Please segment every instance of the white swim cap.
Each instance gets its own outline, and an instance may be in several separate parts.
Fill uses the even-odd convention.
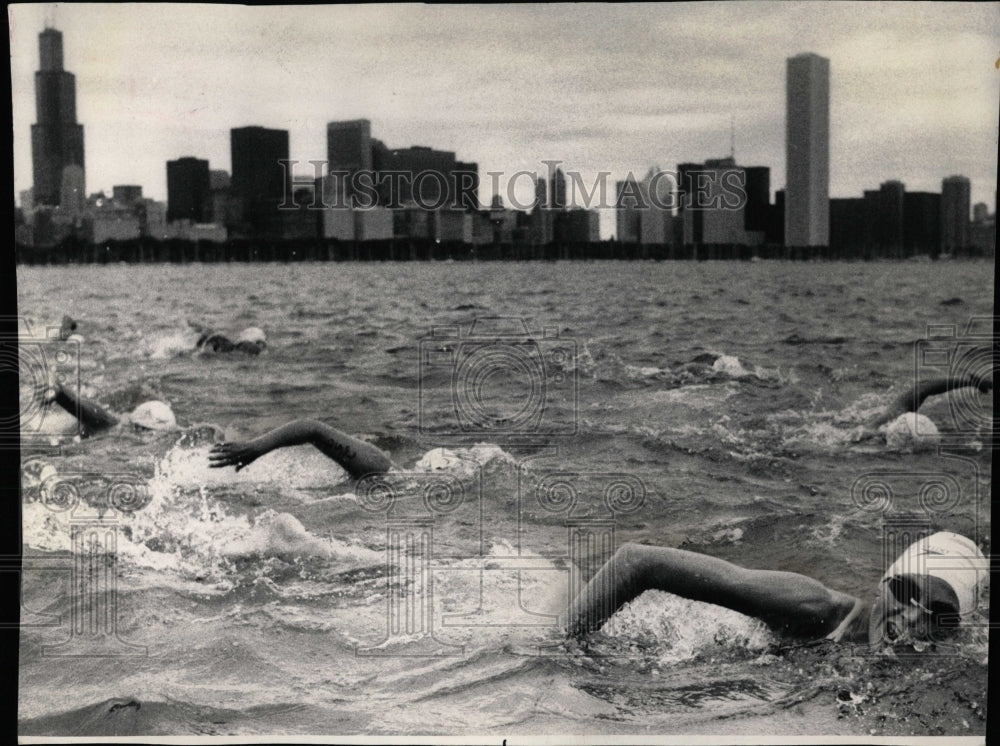
[[[266,343],[266,336],[262,329],[258,327],[248,327],[240,333],[236,340],[237,343],[243,342],[256,343]]]
[[[714,371],[724,373],[733,377],[743,377],[750,374],[742,365],[739,359],[734,356],[724,355],[720,355],[714,362],[712,367]]]
[[[153,400],[142,403],[130,414],[130,420],[133,425],[152,430],[171,430],[177,427],[176,419],[169,405],[161,401]]]
[[[912,412],[906,412],[898,417],[886,426],[886,441],[888,446],[895,448],[910,446],[915,446],[929,447],[937,445],[940,441],[940,434],[932,420],[924,415]]]
[[[939,532],[913,543],[885,573],[885,579],[904,574],[925,575],[938,578],[948,584],[955,593],[959,604],[959,613],[964,615],[976,610],[982,590],[989,580],[989,563],[974,542],[966,537],[952,532]]]

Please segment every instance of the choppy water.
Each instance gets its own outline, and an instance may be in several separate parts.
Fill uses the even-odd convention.
[[[35,558],[24,573],[19,697],[22,732],[74,735],[332,733],[376,734],[793,732],[983,732],[974,707],[942,725],[875,720],[834,697],[934,671],[963,692],[986,686],[986,636],[975,635],[939,658],[865,660],[846,647],[786,648],[754,619],[658,593],[642,596],[583,646],[564,645],[555,622],[567,597],[617,542],[639,541],[703,551],[748,566],[801,572],[846,592],[868,597],[883,571],[883,526],[886,516],[974,536],[988,553],[992,397],[972,392],[930,401],[921,411],[935,422],[949,450],[862,438],[863,424],[914,377],[947,372],[917,355],[931,324],[937,345],[968,346],[969,319],[992,315],[993,269],[990,264],[536,263],[488,264],[90,266],[19,269],[19,308],[37,336],[66,312],[80,321],[80,382],[84,394],[123,414],[147,398],[171,403],[184,435],[123,430],[80,442],[54,436],[67,424],[51,412],[27,424],[23,517],[25,552]],[[206,468],[214,424],[230,439],[253,436],[296,416],[317,418],[377,443],[404,469],[391,505],[307,446],[274,452],[240,473]],[[270,343],[261,357],[194,355],[190,320],[230,333],[258,325]],[[139,484],[144,498],[113,514],[95,509],[120,483]],[[496,335],[481,319],[523,317],[534,341]],[[818,702],[827,719],[797,717],[786,708],[798,698]],[[616,513],[603,498],[611,483],[627,488]],[[102,519],[98,548],[72,545]],[[537,490],[539,484],[569,483],[576,498]],[[52,491],[60,480],[77,486],[79,498]],[[116,585],[115,600],[86,600]],[[713,363],[690,363],[705,352],[724,356]],[[108,614],[76,619],[75,608]],[[574,546],[570,533],[592,537]]]

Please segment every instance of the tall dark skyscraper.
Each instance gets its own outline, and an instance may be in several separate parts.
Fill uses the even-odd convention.
[[[186,157],[167,162],[167,184],[168,196],[167,217],[168,221],[187,219],[195,223],[205,223],[211,220],[211,197],[209,167],[209,161],[190,157]]]
[[[745,189],[747,196],[747,200],[745,209],[744,228],[749,231],[766,231],[768,215],[770,204],[770,168],[761,166],[754,166],[744,168],[746,179]]]
[[[830,67],[829,60],[816,54],[806,53],[787,59],[786,102],[786,178],[785,243],[790,246],[802,247],[829,245],[829,87]]]
[[[551,195],[549,205],[552,209],[559,210],[566,209],[567,205],[566,188],[566,179],[564,174],[561,169],[557,167],[554,172],[551,184]]]
[[[278,209],[286,195],[290,196],[290,175],[281,162],[289,159],[289,134],[287,130],[278,130],[255,126],[231,129],[231,158],[232,172],[230,188],[234,204],[234,222],[239,231],[271,236],[281,236],[281,216]]]
[[[891,180],[880,185],[878,201],[877,221],[875,225],[876,239],[878,245],[892,257],[898,258],[902,256],[904,229],[905,186],[901,181]]]
[[[967,177],[958,175],[945,178],[942,182],[941,207],[941,214],[942,250],[949,253],[967,247],[969,243],[969,222],[971,195],[971,183]]]
[[[62,35],[57,29],[47,28],[39,34],[40,68],[35,75],[37,123],[32,125],[33,195],[34,204],[58,206],[61,200],[64,170],[67,166],[79,166],[80,172],[74,171],[70,181],[78,181],[84,166],[84,139],[83,126],[76,121],[75,97],[75,76],[63,69],[63,56]],[[83,183],[73,187],[82,191]]]
[[[348,176],[341,176],[337,179],[343,179],[343,184],[337,185],[342,195],[347,196],[354,193],[350,183],[353,175],[359,171],[373,171],[373,147],[371,135],[371,122],[366,119],[331,122],[327,124],[327,150],[328,168],[330,172],[341,171],[348,172]]]

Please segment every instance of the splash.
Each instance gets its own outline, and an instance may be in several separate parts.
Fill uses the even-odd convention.
[[[471,477],[481,469],[487,472],[495,470],[500,471],[516,471],[519,461],[495,444],[481,443],[473,446],[452,449],[444,448],[435,448],[425,454],[414,464],[414,471],[425,472],[445,471],[460,477]]]
[[[639,367],[631,365],[625,365],[624,370],[625,377],[631,380],[672,380],[674,376],[672,372],[666,368],[660,368],[651,366]]]
[[[198,487],[239,486],[251,489],[263,484],[280,485],[283,489],[302,498],[302,490],[328,489],[348,482],[350,478],[347,472],[312,446],[306,445],[280,449],[267,454],[239,472],[229,468],[219,469],[210,467],[208,456],[210,450],[208,446],[193,448],[174,448],[165,455],[162,466],[177,486]]]
[[[156,360],[168,359],[181,353],[194,351],[199,334],[190,329],[186,330],[176,330],[156,335],[148,339],[143,339],[140,345],[143,356]]]
[[[734,378],[740,378],[748,376],[753,374],[744,368],[740,360],[736,357],[723,354],[716,359],[712,367],[713,371],[727,375]]]
[[[283,557],[287,558],[318,557],[350,561],[367,564],[377,564],[384,560],[384,554],[330,537],[321,539],[311,534],[298,519],[290,514],[268,511],[257,519],[251,531],[245,536],[226,542],[222,548],[222,554],[229,557],[248,556]]]
[[[288,558],[317,557],[348,560],[371,564],[380,561],[382,555],[366,548],[329,537],[321,538],[312,535],[293,515],[267,510],[255,516],[231,514],[215,497],[203,478],[215,472],[207,470],[207,449],[174,448],[157,464],[153,477],[145,483],[149,501],[133,512],[120,512],[96,506],[101,512],[101,519],[114,535],[113,544],[91,547],[96,551],[114,555],[120,569],[145,569],[189,579],[225,581],[234,574],[233,559],[246,557],[279,557]],[[30,547],[46,551],[70,551],[75,511],[53,509],[37,499],[37,485],[59,474],[51,463],[38,462],[25,469],[26,499],[22,513],[24,543]],[[224,475],[217,478],[216,485],[233,482]]]
[[[669,665],[693,659],[700,655],[714,655],[744,651],[754,654],[762,653],[778,642],[774,633],[761,621],[722,607],[679,597],[662,591],[647,591],[620,609],[603,625],[601,633],[613,641],[631,648],[638,646],[644,649],[646,656],[655,658],[660,665]]]

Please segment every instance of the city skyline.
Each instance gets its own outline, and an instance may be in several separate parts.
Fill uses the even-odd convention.
[[[355,118],[371,119],[373,133],[393,148],[426,145],[479,163],[482,203],[489,204],[492,171],[544,170],[542,160],[557,159],[587,179],[609,170],[609,183],[650,167],[718,156],[729,151],[730,120],[734,114],[737,162],[770,166],[772,191],[784,187],[784,68],[786,58],[807,50],[831,59],[831,197],[856,195],[882,181],[898,179],[910,190],[939,190],[942,178],[961,173],[972,181],[972,201],[994,205],[998,92],[994,42],[1000,16],[992,6],[809,5],[732,3],[653,7],[547,6],[442,9],[431,6],[266,9],[235,6],[58,6],[51,25],[64,33],[65,69],[77,75],[77,120],[87,128],[88,192],[109,191],[115,184],[142,184],[146,195],[166,199],[166,161],[188,156],[209,160],[211,169],[230,171],[229,129],[253,125],[290,130],[290,157],[302,161],[326,157],[326,123]],[[52,6],[10,6],[14,124],[15,194],[31,186],[30,129],[34,112],[33,78],[38,65],[37,39]],[[642,57],[635,50],[662,30],[665,44]],[[699,50],[693,39],[714,37],[715,43]],[[604,217],[601,235],[613,232],[613,218]]]

